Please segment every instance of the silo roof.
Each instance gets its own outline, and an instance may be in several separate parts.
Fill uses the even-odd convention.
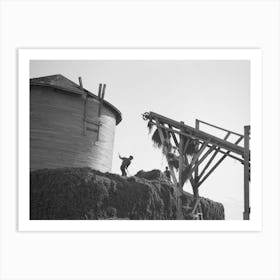
[[[30,85],[37,86],[41,86],[54,88],[59,89],[63,91],[74,93],[79,95],[83,95],[86,91],[87,94],[93,98],[98,100],[98,96],[94,94],[86,89],[82,90],[79,85],[64,76],[60,74],[55,75],[46,76],[35,78],[30,79]],[[122,119],[122,116],[120,111],[114,106],[110,103],[104,99],[103,104],[104,105],[111,109],[116,115],[116,124],[119,124]]]

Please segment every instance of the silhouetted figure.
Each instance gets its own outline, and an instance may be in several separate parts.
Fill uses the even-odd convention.
[[[164,174],[169,181],[171,180],[171,176],[170,171],[166,165],[166,168],[164,172]]]
[[[131,163],[131,161],[133,158],[133,156],[128,157],[130,158],[122,157],[119,155],[119,157],[122,161],[121,167],[120,167],[122,174],[122,176],[127,176],[127,172],[126,172],[128,167]]]

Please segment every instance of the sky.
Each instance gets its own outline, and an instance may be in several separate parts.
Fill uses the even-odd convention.
[[[112,169],[112,173],[120,173],[120,161],[118,153],[124,156],[133,155],[134,159],[128,170],[130,175],[134,175],[140,170],[148,171],[154,169],[165,170],[166,161],[160,150],[154,147],[147,126],[141,115],[145,112],[152,111],[194,127],[196,118],[239,133],[243,135],[244,125],[250,125],[250,61],[224,60],[217,61],[209,60],[152,61],[134,60],[122,61],[118,60],[98,61],[90,60],[84,61],[74,60],[70,61],[64,60],[37,60],[30,63],[30,78],[57,74],[61,74],[78,84],[78,76],[82,77],[84,87],[93,93],[97,93],[99,83],[107,83],[105,99],[111,103],[121,111],[123,120],[116,128]],[[214,200],[223,203],[225,207],[226,219],[242,219],[243,207],[243,165],[231,158],[226,158],[222,163],[208,178],[200,187],[200,195]],[[212,133],[219,137],[226,135],[209,128],[201,126],[202,130]],[[184,189],[191,192],[190,184],[186,184]]]

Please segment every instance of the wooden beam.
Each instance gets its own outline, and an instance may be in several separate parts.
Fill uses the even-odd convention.
[[[183,141],[182,137],[180,137],[179,148],[179,165],[178,178],[179,182],[176,189],[177,210],[177,219],[183,219],[182,208],[182,200],[181,198],[183,191],[182,172],[183,170],[183,161],[184,163],[182,151],[183,147]]]
[[[98,95],[99,99],[98,116],[99,122],[97,134],[97,141],[99,141],[100,128],[101,124],[100,120],[103,104],[103,102],[105,94],[106,84],[101,84],[101,88],[99,84],[99,90]]]
[[[105,89],[106,87],[104,88],[105,85],[102,85],[101,83],[101,89],[99,89],[100,93],[99,91],[99,100],[98,115],[98,119],[101,115],[101,113],[103,102],[103,96],[105,93]]]
[[[198,186],[199,187],[211,174],[219,165],[227,156],[230,152],[229,150],[226,154],[221,157],[218,161],[210,170],[199,183]],[[244,138],[242,137],[240,137],[236,142],[238,145],[239,141],[240,141]]]
[[[245,220],[249,220],[250,218],[250,210],[249,191],[249,181],[250,173],[249,175],[250,169],[249,162],[250,158],[249,151],[249,144],[250,130],[250,126],[244,126],[244,206],[243,219]]]
[[[185,180],[187,181],[189,179],[193,172],[198,166],[198,159],[199,157],[206,147],[208,143],[207,144],[207,140],[201,147],[199,151],[195,154],[189,166],[190,169],[189,170],[186,176]],[[195,181],[194,183],[194,187],[198,187],[198,183],[197,185]]]
[[[99,126],[101,124],[99,122],[88,120],[90,119],[86,119],[86,122],[93,125]]]
[[[101,98],[102,84],[99,84],[98,95],[98,99],[102,99]]]
[[[83,127],[84,132],[84,136],[86,134],[85,129],[86,125],[87,113],[87,106],[88,108],[87,104],[88,100],[88,95],[86,95],[84,103],[84,120],[83,124],[85,125],[83,125],[84,129]]]
[[[200,181],[202,177],[212,162],[218,153],[220,148],[217,148],[216,150],[207,163],[199,175],[198,181],[199,179]]]
[[[200,148],[198,152],[194,155],[190,164],[191,168],[193,166],[196,161],[197,161],[199,157],[205,149],[210,141],[210,139],[208,139],[208,140],[204,142],[202,146]]]
[[[86,130],[93,132],[98,132],[98,129],[94,129],[89,127],[86,127]]]
[[[195,164],[191,168],[189,172],[189,174],[192,174],[198,167],[207,157],[215,148],[213,145],[212,147],[208,149],[208,151],[204,154],[202,158],[195,162]],[[187,178],[187,180],[189,176],[188,174]],[[196,179],[199,180],[199,177]]]
[[[198,181],[200,180],[207,169],[210,165],[211,163],[214,159],[220,150],[220,147],[218,147],[207,163],[201,173],[199,174]],[[227,140],[230,135],[229,131],[224,138],[224,140]]]
[[[164,123],[165,123],[169,124],[178,129],[182,129],[181,128],[189,133],[189,135],[197,138],[201,140],[207,141],[207,139],[211,139],[210,143],[235,153],[239,155],[243,155],[244,153],[244,148],[236,145],[232,143],[215,136],[213,136],[205,132],[194,128],[185,124],[183,126],[181,123],[165,117],[161,115],[157,114],[153,112],[149,112],[149,119],[157,118],[159,120]],[[177,130],[176,134],[177,133],[181,134],[181,132]]]
[[[191,175],[189,179],[190,179],[190,182],[193,189],[195,184],[193,176]],[[189,168],[189,164],[187,156],[185,158],[186,166],[185,170]]]
[[[82,80],[81,76],[80,78],[79,76],[79,81],[80,89],[84,91]]]
[[[242,157],[235,156],[230,153],[229,154],[227,150],[227,152],[222,150],[221,150],[220,146],[218,149],[217,147],[211,144],[209,144],[206,146],[210,148],[214,146],[216,148],[217,148],[219,154],[220,152],[222,155],[226,155],[226,156],[234,159],[238,161],[243,164],[244,163],[244,159],[243,161]],[[200,144],[203,144],[203,141],[199,141]]]
[[[188,143],[190,140],[190,136],[196,139],[198,139],[199,143],[203,144],[205,142],[201,140],[199,140],[199,138],[195,136],[191,136],[190,135],[185,133],[181,133],[178,131],[167,128],[165,126],[161,125],[159,126],[167,131],[175,133],[180,135],[184,135],[189,141],[186,142]],[[219,147],[218,150],[218,152],[224,155],[226,154],[227,156],[239,161],[240,162],[243,164],[243,160],[242,159],[232,155],[229,153],[225,152],[221,150],[221,147]],[[211,148],[212,146],[216,146],[217,145],[210,144],[206,145]],[[186,153],[187,145],[185,145],[184,155]],[[239,137],[243,138],[243,136],[241,136]],[[154,124],[156,125],[155,122]]]
[[[228,130],[212,124],[205,122],[201,120],[195,120],[199,123],[202,123],[215,128],[229,133],[229,134],[233,134],[238,136],[242,136],[241,134]]]
[[[184,154],[183,156],[183,141],[184,141],[182,136],[180,134],[179,150],[179,188],[183,188],[182,176],[183,166],[184,161],[183,158]]]
[[[192,136],[194,135],[190,136],[190,135],[185,133],[181,133],[178,131],[174,130],[174,133],[176,133],[180,135],[180,134],[184,135],[187,139],[193,138],[198,140],[201,145],[202,143],[203,145],[204,141],[199,139],[197,136]],[[243,160],[230,154],[221,150],[221,146],[219,149],[219,151],[221,154],[225,154],[227,153],[227,156],[232,157],[232,158],[237,160],[241,162],[242,164],[243,162]],[[161,125],[162,128],[169,132],[172,130]],[[208,147],[212,147],[214,145],[212,144],[208,144]],[[242,136],[241,136],[242,138],[244,137]],[[216,146],[215,144],[214,146]]]
[[[83,95],[85,98],[84,103],[84,107],[83,122],[83,134],[85,137],[86,133],[86,125],[87,111],[87,107],[88,95],[89,94],[85,93],[83,86],[82,79],[83,78],[79,77],[79,85],[81,90],[83,91],[84,95]]]
[[[209,171],[204,177],[205,178],[202,178],[199,182],[198,187],[200,187],[200,186],[213,172],[220,164],[225,158],[227,156],[225,155],[221,157],[218,161]]]
[[[179,144],[174,132],[172,131],[170,132],[174,142],[177,147],[179,147]],[[170,127],[168,128],[172,130],[172,126],[171,125],[167,125]]]
[[[187,156],[186,154],[187,150],[190,140],[189,136],[188,138],[187,136],[187,141],[186,142],[183,150],[183,154]],[[181,135],[181,134],[180,133],[180,135]]]
[[[102,101],[104,100],[105,96],[106,84],[103,84],[102,93],[101,97]]]
[[[198,177],[199,169],[199,165],[198,158],[195,164],[195,168],[194,170],[195,174],[194,175],[195,187],[198,187],[198,182],[199,178]],[[200,123],[198,119],[196,119],[195,123],[195,127],[198,131],[200,127]],[[190,171],[191,173],[193,172],[191,171]]]
[[[198,197],[195,201],[195,203],[191,213],[194,214],[198,205],[200,201],[200,200]]]

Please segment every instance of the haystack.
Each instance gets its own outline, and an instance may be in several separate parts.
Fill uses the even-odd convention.
[[[153,170],[148,172],[142,171],[131,177],[125,178],[115,174],[99,172],[90,168],[63,168],[61,169],[44,169],[31,172],[30,177],[30,218],[37,220],[72,220],[95,219],[119,219],[142,220],[172,220],[176,219],[177,207],[176,200],[172,183],[165,178],[159,170]],[[224,219],[224,209],[222,204],[206,199],[202,206],[203,212],[208,219]],[[191,195],[184,195],[183,206],[191,205],[193,202]],[[187,214],[184,219],[188,219]]]

